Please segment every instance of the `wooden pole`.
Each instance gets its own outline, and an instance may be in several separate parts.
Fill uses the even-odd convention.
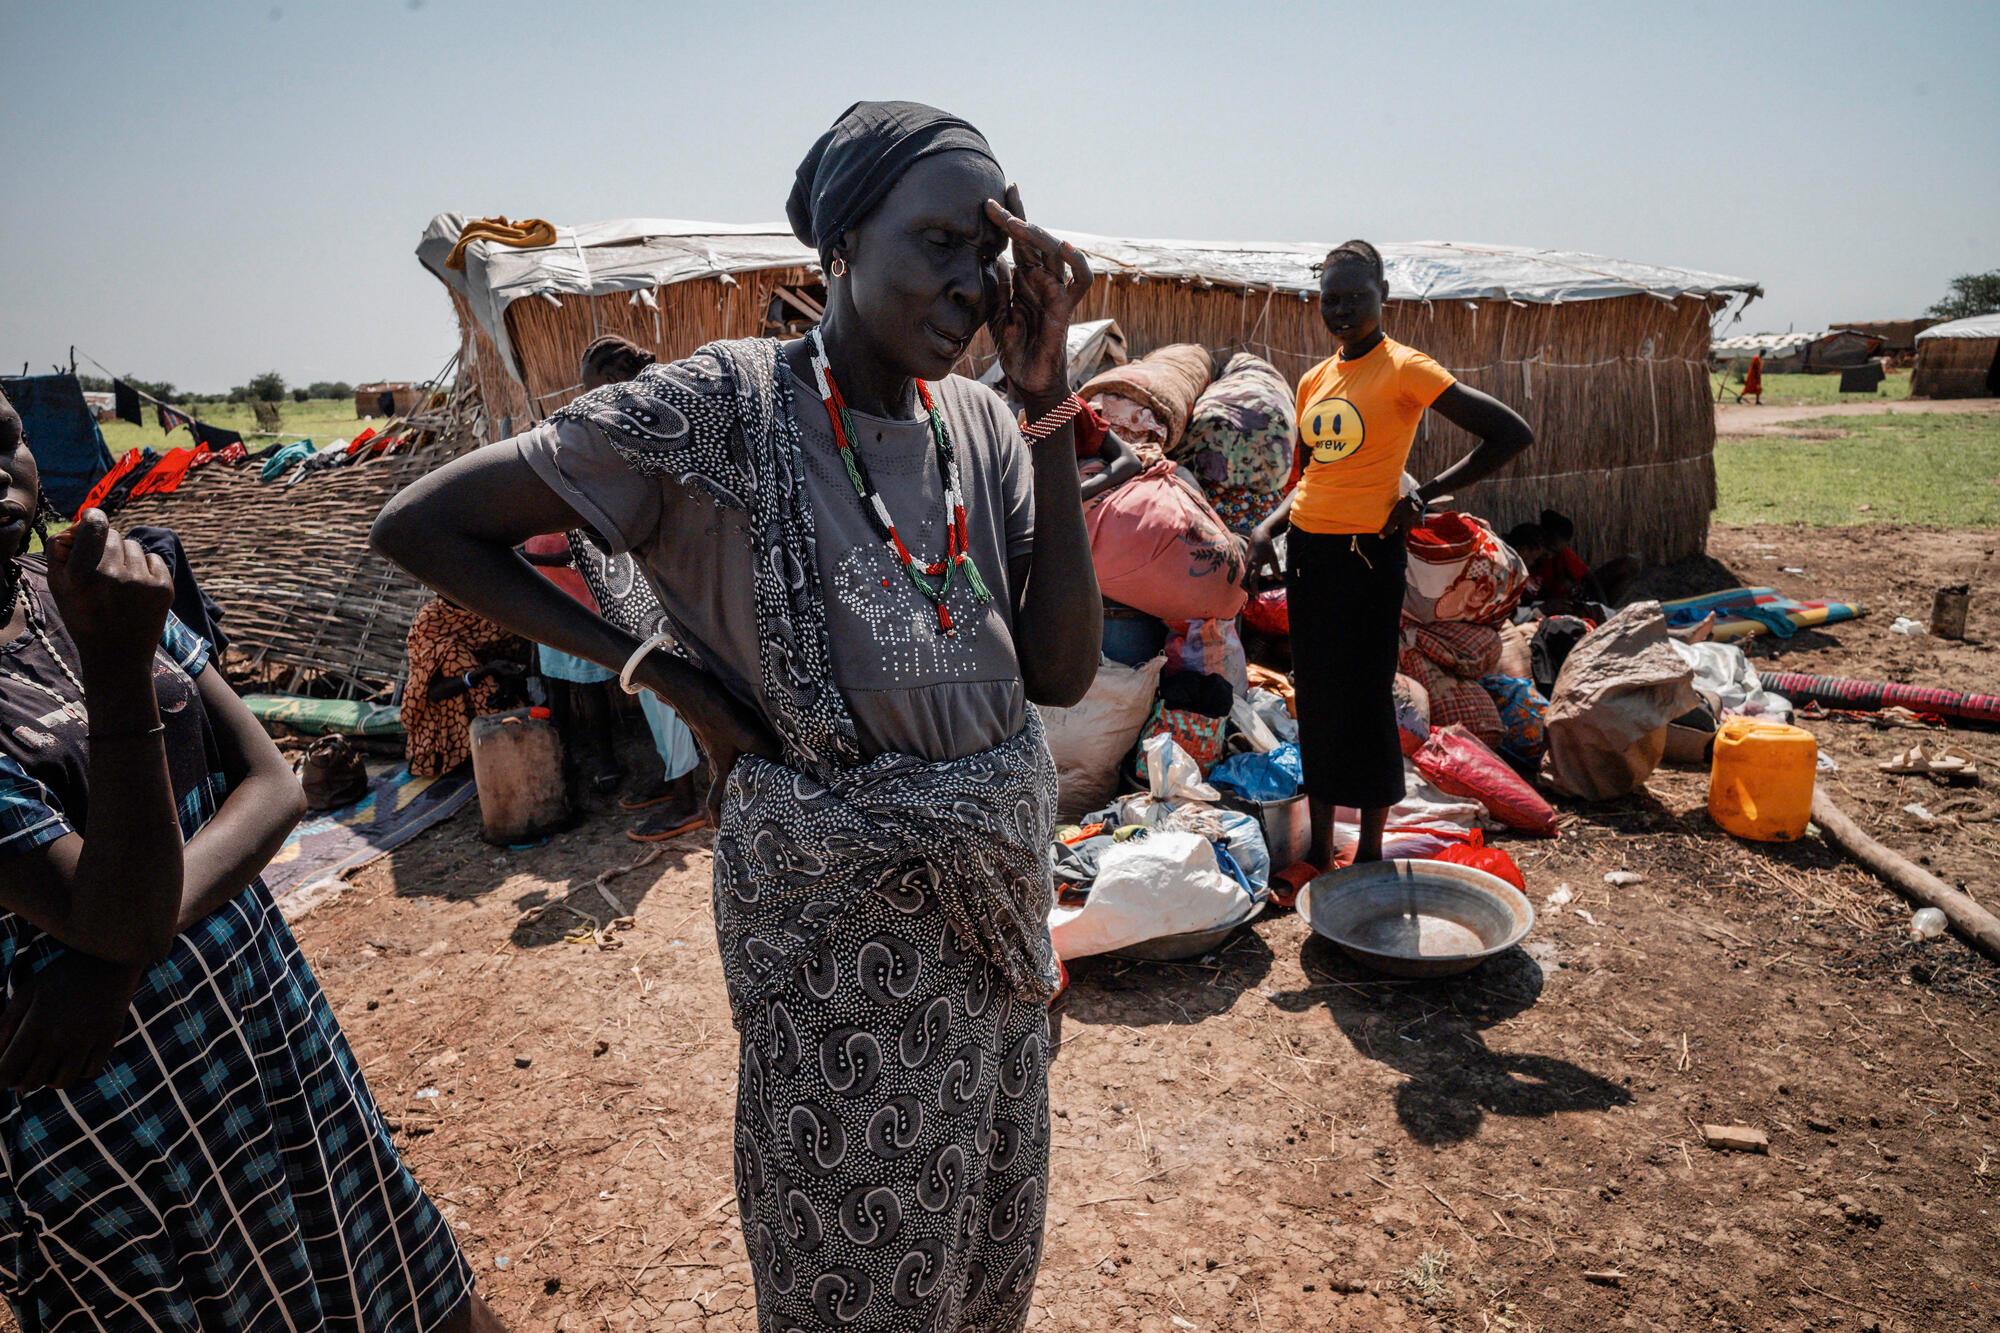
[[[1823,792],[1816,790],[1812,805],[1812,818],[1829,840],[1907,897],[1922,905],[1938,908],[1961,936],[1995,960],[2000,961],[2000,919],[1962,892],[1870,837]]]

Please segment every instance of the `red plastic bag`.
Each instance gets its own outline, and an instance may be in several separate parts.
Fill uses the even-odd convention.
[[[1259,593],[1250,598],[1243,612],[1244,621],[1252,630],[1271,636],[1289,636],[1289,619],[1287,591],[1283,588],[1273,588]]]
[[[1422,859],[1465,865],[1494,875],[1525,893],[1527,887],[1521,871],[1511,856],[1502,849],[1485,846],[1482,831],[1474,830],[1471,837],[1465,843],[1445,849]]]
[[[1494,818],[1513,829],[1538,836],[1556,838],[1558,831],[1554,809],[1521,777],[1477,737],[1463,727],[1455,724],[1436,728],[1412,759],[1423,777],[1445,793],[1480,801]]]

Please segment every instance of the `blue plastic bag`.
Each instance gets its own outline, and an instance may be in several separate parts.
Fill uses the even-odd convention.
[[[1227,788],[1247,799],[1260,801],[1281,800],[1296,795],[1303,785],[1302,764],[1298,744],[1288,742],[1267,753],[1246,753],[1230,756],[1216,765],[1207,776],[1210,784],[1219,788]]]

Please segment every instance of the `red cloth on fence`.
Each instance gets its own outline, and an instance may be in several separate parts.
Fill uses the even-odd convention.
[[[198,459],[204,460],[210,455],[206,445],[197,448],[179,447],[169,451],[149,473],[138,482],[131,492],[131,498],[160,494],[170,494],[178,489]]]
[[[92,507],[99,507],[114,488],[142,463],[146,451],[134,447],[119,458],[112,468],[92,487],[72,517],[72,521],[79,521],[83,513]]]

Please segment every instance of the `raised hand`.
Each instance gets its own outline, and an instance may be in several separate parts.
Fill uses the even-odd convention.
[[[173,595],[172,578],[163,560],[112,529],[104,512],[91,508],[75,526],[52,539],[48,547],[50,589],[62,619],[86,666],[150,662],[161,640]]]
[[[1088,261],[1079,250],[1026,220],[1018,186],[1009,185],[1005,204],[990,199],[985,206],[989,217],[1011,239],[1012,269],[1001,269],[998,306],[989,326],[1006,377],[1030,404],[1060,398],[1068,392],[1067,332],[1072,316],[1095,280]]]

